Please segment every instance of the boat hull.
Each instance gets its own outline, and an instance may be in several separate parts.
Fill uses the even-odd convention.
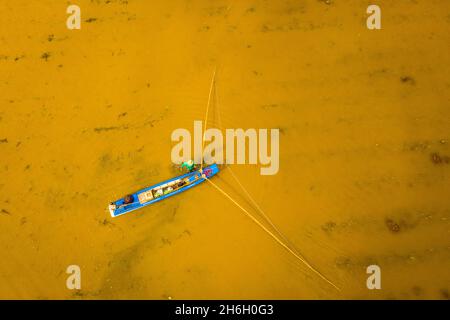
[[[219,172],[219,167],[215,164],[203,168],[203,172],[197,171],[192,172],[170,179],[149,187],[140,190],[127,196],[133,199],[132,203],[125,204],[125,197],[115,201],[109,205],[109,210],[112,217],[116,217],[136,210],[151,204],[162,200],[185,191],[205,181],[205,178],[202,177],[202,173],[208,178],[210,178]]]

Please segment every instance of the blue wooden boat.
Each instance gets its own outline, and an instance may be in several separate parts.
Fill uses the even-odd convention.
[[[108,207],[112,217],[116,217],[123,214],[133,211],[171,196],[178,194],[191,188],[201,183],[206,179],[202,177],[203,173],[208,179],[219,172],[219,167],[215,164],[203,168],[202,172],[201,172],[198,170],[176,177],[143,189],[111,203]]]

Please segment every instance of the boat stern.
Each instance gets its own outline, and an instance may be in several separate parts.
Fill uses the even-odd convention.
[[[114,203],[110,203],[108,207],[111,217],[115,217],[115,211],[117,208],[117,207]]]

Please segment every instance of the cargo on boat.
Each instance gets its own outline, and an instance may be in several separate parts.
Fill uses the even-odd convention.
[[[220,171],[216,164],[212,164],[211,166],[204,167],[202,171],[198,170],[173,178],[152,186],[143,189],[134,193],[128,195],[116,201],[112,202],[108,207],[112,217],[116,217],[123,214],[136,210],[140,208],[187,190],[206,180],[202,175],[204,174],[206,178],[210,178]]]

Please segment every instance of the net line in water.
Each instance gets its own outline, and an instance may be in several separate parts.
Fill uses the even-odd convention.
[[[238,184],[239,186],[244,192],[254,207],[268,223],[274,230],[285,242],[287,244],[291,245],[298,254],[298,252],[293,245],[289,240],[278,228],[265,213],[262,209],[257,203],[240,181],[232,169],[231,166],[227,165],[227,168],[230,172],[233,178]],[[217,110],[218,124],[222,129],[222,122],[221,115],[219,107],[218,99],[218,95],[216,87],[214,82],[214,98],[215,106]]]
[[[209,92],[207,105],[204,124],[204,129],[202,137],[202,155],[200,171],[201,170],[203,169],[203,153],[205,140],[205,136],[207,128],[207,124],[209,108],[212,94],[213,89],[215,81],[215,76],[217,67],[215,67],[213,74]]]
[[[300,261],[323,280],[339,291],[341,290],[332,282],[316,269],[294,248],[294,249],[288,245],[290,242],[283,234],[273,223],[269,217],[264,212],[246,189],[239,180],[229,165],[228,168],[233,177],[255,207],[256,209],[269,224],[278,235],[271,231],[235,200],[227,193],[209,179],[202,172],[203,166],[203,154],[202,156],[201,166],[199,170],[203,178],[207,181],[245,213],[250,219],[260,227],[279,244]],[[204,125],[205,129],[202,139],[202,153],[204,149],[205,135],[207,125],[208,115],[212,92],[214,89],[215,99],[217,105],[217,91],[215,85],[215,79],[217,67],[215,67],[210,87]],[[219,127],[222,127],[220,113],[218,109],[218,117]]]
[[[281,240],[272,232],[243,207],[222,189],[203,174],[202,173],[202,177],[212,185],[220,192],[231,201],[239,208],[254,222],[260,227],[268,234],[278,243],[310,269],[312,271],[322,279],[329,284],[339,291],[340,291],[339,287],[338,287],[321,273],[306,261],[302,256],[298,254],[287,245]]]

